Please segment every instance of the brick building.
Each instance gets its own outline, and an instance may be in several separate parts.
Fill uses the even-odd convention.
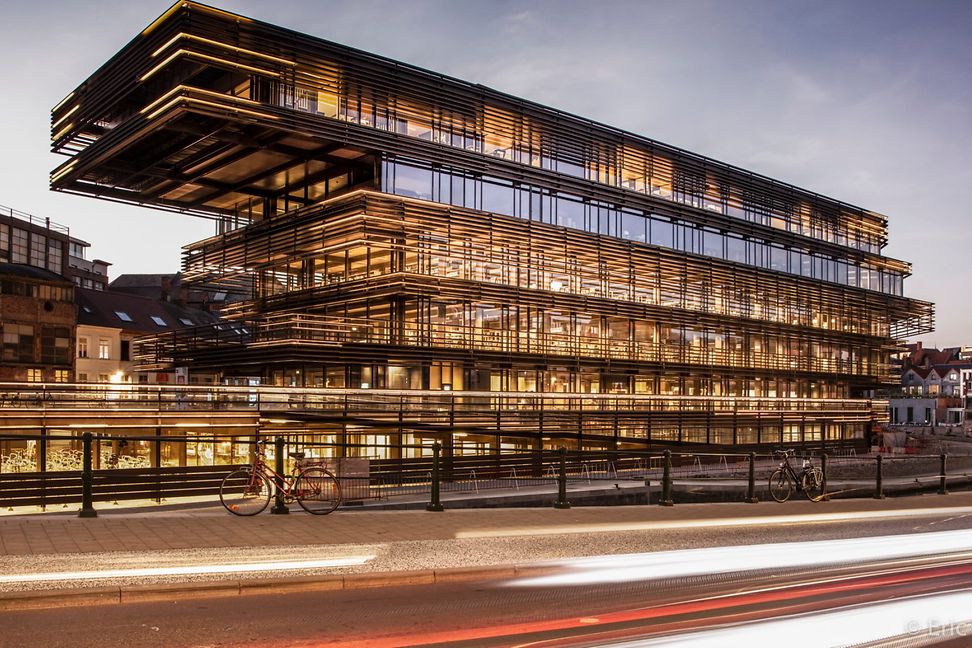
[[[74,342],[77,318],[74,302],[74,286],[71,281],[49,270],[22,264],[0,263],[0,330],[2,334],[2,352],[0,356],[0,382],[69,382],[74,380]]]
[[[45,269],[67,278],[80,287],[105,290],[108,284],[108,267],[112,264],[99,259],[87,260],[89,243],[71,236],[69,228],[54,221],[0,205],[0,262],[26,265]]]

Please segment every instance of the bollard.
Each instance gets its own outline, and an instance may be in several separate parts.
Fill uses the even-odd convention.
[[[874,499],[884,499],[885,497],[883,490],[883,456],[879,454],[876,458],[876,483]]]
[[[82,486],[82,505],[80,510],[78,516],[82,518],[92,518],[97,517],[97,511],[93,508],[92,491],[93,484],[92,461],[92,435],[89,431],[82,434],[82,442],[83,458],[81,478]]]
[[[939,495],[948,495],[947,484],[947,454],[943,452],[940,456],[940,487],[938,491]]]
[[[756,457],[755,452],[750,452],[749,455],[748,480],[748,486],[746,502],[754,504],[759,502],[759,501],[756,495],[755,476],[755,459]]]
[[[663,474],[662,493],[659,505],[664,506],[673,506],[672,493],[671,468],[671,451],[666,449],[663,454],[664,458]]]
[[[426,510],[432,512],[440,512],[445,511],[440,500],[440,457],[441,447],[440,443],[436,442],[433,445],[433,461],[431,477],[431,502],[427,505]]]
[[[560,458],[560,464],[558,478],[558,496],[554,506],[555,509],[568,509],[572,507],[567,499],[566,488],[567,484],[566,467],[566,448],[562,445],[558,450]]]
[[[275,478],[276,482],[275,495],[275,501],[274,505],[271,509],[271,514],[287,514],[290,512],[285,503],[284,496],[284,454],[285,440],[281,437],[276,437],[274,442],[275,450],[275,472],[280,476]]]
[[[822,480],[820,501],[829,501],[829,496],[827,492],[827,481],[828,469],[827,465],[828,461],[828,456],[826,452],[823,452],[821,458],[821,468]]]
[[[651,483],[649,479],[644,481],[645,486],[646,498],[646,503],[650,505],[651,503]]]

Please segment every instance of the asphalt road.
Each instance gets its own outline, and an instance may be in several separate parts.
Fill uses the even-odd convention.
[[[470,646],[553,646],[602,645],[662,633],[714,631],[684,645],[741,645],[717,633],[733,631],[778,632],[757,619],[783,619],[787,623],[814,622],[814,632],[780,628],[781,642],[788,646],[839,646],[842,610],[852,605],[855,615],[882,613],[881,605],[908,605],[862,625],[880,629],[905,631],[958,646],[972,645],[972,626],[948,617],[952,608],[972,614],[972,599],[928,599],[928,595],[972,596],[972,554],[964,551],[933,551],[929,556],[881,558],[882,546],[927,546],[944,531],[970,529],[968,516],[776,526],[771,534],[753,527],[659,531],[648,534],[602,533],[585,536],[590,546],[604,546],[616,540],[615,551],[582,552],[584,538],[570,538],[571,555],[615,554],[590,561],[562,560],[563,574],[545,582],[490,581],[328,592],[285,593],[191,599],[0,613],[0,647],[72,646],[258,647],[451,645]],[[479,539],[504,554],[535,555],[528,544],[553,546],[563,535],[541,538]],[[814,539],[823,551],[807,562],[813,546],[749,547],[750,543],[787,543]],[[641,553],[649,548],[657,553],[629,554],[639,537]],[[874,535],[908,534],[896,539],[878,541]],[[850,545],[829,545],[823,538],[841,538]],[[922,624],[945,624],[945,630],[923,629]],[[657,551],[700,547],[663,555]],[[444,542],[443,552],[457,549]],[[839,634],[827,637],[826,628]],[[768,645],[757,640],[746,645]]]
[[[946,557],[923,561],[888,561],[874,565],[782,573],[748,573],[724,577],[653,580],[566,587],[521,587],[498,581],[445,585],[254,596],[4,613],[1,646],[231,646],[244,647],[269,646],[306,647],[323,645],[360,646],[452,645],[457,646],[559,646],[600,645],[650,635],[664,634],[789,615],[802,615],[900,598],[972,588],[972,563],[967,556],[960,560]],[[818,647],[834,645],[818,635],[813,644]],[[805,645],[789,640],[786,645]]]

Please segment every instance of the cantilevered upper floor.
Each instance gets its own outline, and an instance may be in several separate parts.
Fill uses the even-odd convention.
[[[276,216],[349,190],[380,185],[381,160],[399,155],[542,189],[562,191],[583,200],[655,211],[703,226],[855,258],[878,257],[887,240],[887,220],[883,216],[730,165],[489,89],[193,2],[177,2],[52,110],[52,148],[71,157],[51,173],[52,188],[214,217],[251,220]],[[908,264],[885,260],[891,284],[908,274]]]

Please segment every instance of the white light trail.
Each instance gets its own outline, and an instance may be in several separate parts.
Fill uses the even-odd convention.
[[[808,567],[828,564],[908,558],[944,553],[972,552],[972,529],[941,532],[831,540],[719,547],[593,557],[548,563],[563,567],[565,572],[511,581],[508,585],[523,586],[559,586],[586,585],[758,570]]]
[[[722,518],[670,521],[638,521],[611,523],[570,525],[461,531],[454,534],[457,539],[574,534],[628,531],[755,526],[825,523],[874,519],[896,519],[947,515],[953,517],[972,514],[972,507],[947,507],[848,512],[844,513],[822,513],[753,517]]]
[[[957,592],[849,608],[835,611],[788,617],[684,634],[664,638],[627,641],[609,644],[614,648],[645,648],[659,646],[682,648],[785,645],[789,648],[832,648],[859,645],[899,636],[909,637],[914,642],[900,645],[916,646],[925,645],[946,640],[960,640],[964,637],[972,645],[972,592]]]
[[[68,572],[34,573],[7,575],[0,575],[0,583],[20,583],[50,581],[96,580],[105,579],[167,576],[232,574],[254,572],[302,570],[354,566],[363,564],[373,559],[372,555],[301,561],[285,561],[229,564],[190,565],[166,567],[115,569]]]

